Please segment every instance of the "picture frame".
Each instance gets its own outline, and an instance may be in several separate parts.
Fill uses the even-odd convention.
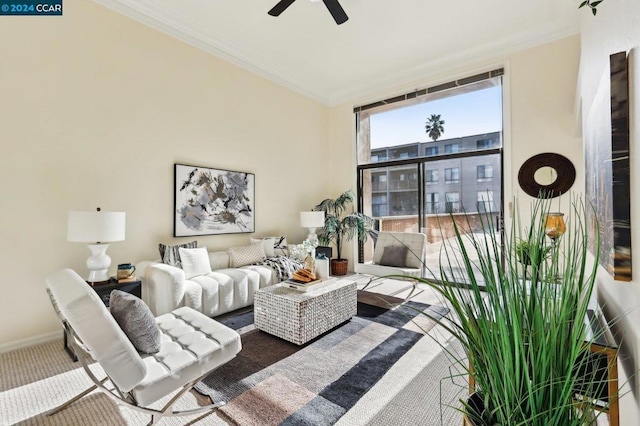
[[[616,281],[632,281],[630,199],[630,167],[629,146],[630,140],[629,117],[629,66],[626,52],[620,52],[609,56],[610,67],[602,77],[589,112],[588,119],[585,126],[585,169],[587,212],[587,222],[591,237],[599,233],[601,242],[599,262],[611,275]],[[594,237],[589,249],[595,254]]]
[[[175,163],[174,168],[174,237],[197,236],[242,233],[253,233],[255,229],[255,175],[251,173],[182,164]]]

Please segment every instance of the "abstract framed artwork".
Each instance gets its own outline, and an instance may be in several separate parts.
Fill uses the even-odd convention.
[[[629,136],[629,72],[626,52],[621,52],[610,56],[610,68],[608,74],[603,75],[592,104],[585,127],[585,156],[587,219],[590,234],[594,235],[599,230],[601,243],[599,263],[618,281],[631,281],[632,276],[631,261],[630,179]],[[592,239],[591,251],[595,254],[595,246]]]
[[[179,164],[174,165],[175,186],[174,205],[174,237],[243,233],[253,233],[255,228],[255,174]]]

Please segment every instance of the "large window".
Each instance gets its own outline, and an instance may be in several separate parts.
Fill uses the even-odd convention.
[[[427,235],[429,257],[425,260],[430,271],[439,271],[439,255],[442,245],[454,240],[452,221],[466,224],[465,231],[475,232],[486,223],[498,224],[502,209],[502,69],[472,77],[356,108],[358,128],[358,206],[361,211],[374,217],[379,231],[422,232]],[[371,261],[374,244],[370,241],[359,249],[359,261]],[[488,220],[477,220],[480,213],[494,216]]]

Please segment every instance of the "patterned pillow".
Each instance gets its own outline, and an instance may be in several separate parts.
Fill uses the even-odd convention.
[[[109,308],[112,315],[120,327],[138,351],[146,353],[155,353],[159,352],[161,345],[161,333],[159,328],[151,311],[143,301],[134,295],[118,290],[113,290],[110,294]]]
[[[179,251],[181,259],[182,267],[184,271],[186,280],[197,276],[210,274],[212,271],[208,254],[206,247],[188,249],[180,247]]]
[[[257,239],[251,238],[250,240],[252,244],[259,242],[263,242],[265,255],[266,257],[283,256],[287,256],[287,241],[286,236],[278,236],[274,237],[265,237]]]
[[[264,260],[266,258],[264,248],[262,241],[248,246],[236,247],[232,247],[227,250],[230,258],[230,267],[234,268],[253,264]]]
[[[197,248],[197,241],[192,241],[192,242],[171,246],[160,243],[159,246],[159,250],[162,262],[169,265],[174,266],[181,268],[181,260],[179,252],[179,248]]]

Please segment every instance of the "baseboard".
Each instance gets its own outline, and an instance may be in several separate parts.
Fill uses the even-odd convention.
[[[0,345],[0,354],[27,347],[46,342],[59,339],[62,340],[62,331],[56,331],[40,335],[25,339],[23,339],[3,344]]]

